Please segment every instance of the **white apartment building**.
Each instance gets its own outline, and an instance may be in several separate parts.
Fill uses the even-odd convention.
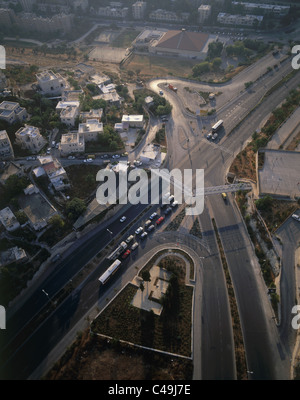
[[[45,138],[41,135],[39,129],[36,127],[25,125],[25,127],[21,127],[15,134],[16,138],[16,143],[24,149],[28,150],[32,153],[37,153],[45,146],[47,142]]]
[[[15,216],[9,207],[6,207],[0,211],[0,221],[3,225],[7,231],[11,232],[16,230],[16,229],[20,228],[20,225]]]
[[[188,19],[190,15],[189,13],[181,13],[179,17],[174,11],[171,11],[162,9],[158,9],[153,11],[149,14],[149,19],[155,20],[158,21],[180,22],[188,20]]]
[[[129,9],[126,7],[123,8],[119,7],[115,7],[107,6],[105,7],[99,7],[98,11],[98,15],[101,16],[117,18],[126,18],[128,14]]]
[[[232,5],[236,6],[237,5],[243,5],[246,11],[249,12],[253,12],[254,10],[258,10],[264,14],[273,14],[273,16],[277,16],[280,17],[288,14],[290,9],[290,6],[283,6],[271,4],[267,4],[251,3],[247,2],[245,3],[234,1],[233,0]]]
[[[14,154],[12,146],[10,140],[6,131],[4,130],[2,131],[0,131],[0,160],[9,160],[14,158]]]
[[[59,101],[57,105],[56,106],[56,112],[60,113],[62,111],[66,109],[71,106],[75,106],[79,108],[80,104],[80,102],[75,100],[70,100],[72,101]]]
[[[0,105],[0,119],[12,124],[16,122],[21,122],[25,121],[27,117],[27,113],[26,109],[20,106],[19,103],[15,102],[3,101]]]
[[[208,19],[211,14],[211,6],[209,5],[201,5],[198,9],[198,21],[200,24],[204,22],[204,21]]]
[[[237,25],[252,26],[256,24],[257,22],[259,26],[261,24],[263,20],[263,16],[255,15],[244,15],[246,16],[238,15],[234,15],[226,13],[219,13],[217,19],[220,23],[228,25]]]
[[[70,132],[66,134],[62,134],[61,141],[59,147],[60,152],[62,156],[67,156],[73,153],[84,153],[85,151],[85,143],[84,136],[83,134],[79,134],[79,132]]]
[[[60,116],[61,122],[71,127],[71,126],[75,126],[75,124],[77,116],[79,116],[79,107],[76,105],[72,105],[67,107],[61,111]]]
[[[59,74],[55,74],[54,72],[50,70],[51,71],[44,71],[36,75],[38,83],[39,86],[43,95],[51,95],[55,96],[57,95],[61,95],[63,91],[67,88],[67,83],[65,79]]]
[[[143,1],[138,1],[132,5],[132,14],[134,19],[142,20],[145,16],[145,12],[147,7],[147,3]]]
[[[98,121],[97,119],[90,119],[83,123],[79,124],[78,131],[79,135],[83,134],[85,142],[86,141],[97,141],[98,137],[98,135],[103,133],[103,123]]]
[[[127,128],[126,127],[126,125],[132,128],[143,128],[144,124],[144,119],[143,115],[123,115],[122,119],[123,127]]]

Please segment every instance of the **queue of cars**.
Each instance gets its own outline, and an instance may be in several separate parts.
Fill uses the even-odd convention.
[[[134,231],[135,237],[131,234],[124,240],[127,245],[131,244],[130,248],[128,247],[126,251],[122,254],[121,258],[126,259],[131,253],[133,251],[139,246],[139,242],[133,240],[138,237],[142,240],[146,239],[149,233],[153,232],[155,230],[155,226],[159,226],[165,219],[166,215],[169,215],[173,209],[174,209],[178,206],[178,202],[174,200],[174,196],[169,196],[169,200],[171,203],[167,205],[161,205],[161,208],[164,215],[160,215],[156,212],[153,212],[145,222],[144,226],[140,226]],[[119,221],[122,223],[126,220],[126,216],[122,216]]]

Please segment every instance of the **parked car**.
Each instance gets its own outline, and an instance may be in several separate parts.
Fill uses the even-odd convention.
[[[167,214],[171,213],[172,209],[173,208],[169,207],[164,211],[165,215],[169,215]]]
[[[171,205],[172,208],[176,208],[178,205],[179,204],[178,201],[174,201]]]
[[[138,242],[134,242],[131,248],[131,251],[134,251],[139,245],[139,243]]]
[[[154,220],[158,215],[155,211],[154,214],[153,212],[149,218],[151,219],[149,220]]]
[[[297,214],[293,214],[292,217],[294,219],[299,222],[300,222],[300,218]]]
[[[132,236],[131,234],[125,241],[127,244],[131,242],[134,238],[133,234]]]
[[[224,201],[228,200],[227,199],[227,194],[224,192],[221,194]]]
[[[145,223],[145,228],[146,228],[151,225],[151,220],[147,220]]]
[[[141,239],[145,239],[148,235],[147,232],[143,232],[141,235]]]
[[[164,221],[165,217],[162,216],[156,221],[157,226],[158,225],[160,224]]]
[[[215,132],[212,136],[212,140],[216,140],[218,136],[217,132],[216,134]]]
[[[130,254],[131,252],[128,248],[128,251],[127,249],[123,255],[122,254],[122,259],[124,259],[128,257]]]
[[[148,227],[148,232],[150,232],[154,230],[155,228],[155,227],[153,224]]]
[[[142,233],[143,229],[142,227],[139,227],[135,232],[136,235],[138,235]]]

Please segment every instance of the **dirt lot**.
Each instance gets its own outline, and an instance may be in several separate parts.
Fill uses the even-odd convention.
[[[46,380],[165,380],[174,380],[191,379],[192,375],[192,362],[190,361],[164,355],[134,348],[127,345],[122,345],[118,342],[109,342],[107,339],[95,336],[90,336],[89,332],[85,331],[67,351],[61,359],[43,379]]]

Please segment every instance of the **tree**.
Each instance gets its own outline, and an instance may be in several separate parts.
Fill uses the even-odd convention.
[[[12,175],[10,176],[9,176],[5,183],[5,190],[8,196],[11,198],[20,194],[21,194],[24,189],[28,186],[29,182],[27,178],[25,177],[19,177],[16,175]]]
[[[24,211],[19,211],[15,212],[15,215],[17,219],[20,224],[21,225],[25,224],[28,220],[28,219]]]
[[[259,210],[266,211],[271,208],[273,201],[272,197],[268,195],[262,198],[255,201],[256,206]]]
[[[223,49],[223,44],[224,43],[215,41],[216,42],[213,42],[209,43],[208,47],[207,58],[208,60],[212,60],[215,58],[220,57]]]
[[[57,215],[53,215],[49,220],[49,222],[55,230],[58,230],[63,228],[65,224],[65,223],[61,216]]]
[[[76,219],[86,210],[86,206],[83,200],[82,200],[78,198],[75,198],[73,199],[67,203],[66,207],[66,211],[68,216],[71,220],[75,220]]]
[[[143,280],[146,281],[150,282],[151,280],[151,276],[149,271],[147,270],[143,270],[145,271],[142,271],[141,275]]]
[[[212,63],[213,69],[216,70],[214,71],[219,70],[220,66],[221,66],[222,62],[221,58],[215,58]]]

